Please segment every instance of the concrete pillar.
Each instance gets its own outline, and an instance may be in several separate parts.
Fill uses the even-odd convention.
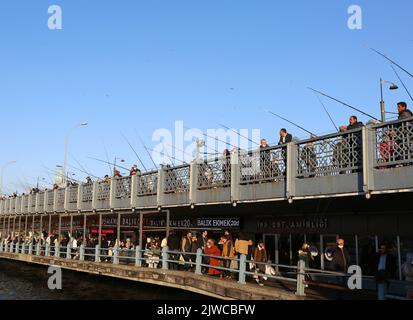
[[[144,226],[143,222],[144,216],[143,212],[138,213],[140,214],[140,220],[139,237],[139,245],[142,249],[143,247],[143,226]]]
[[[198,193],[198,189],[199,169],[199,163],[195,161],[193,161],[190,165],[190,183],[189,198],[191,206],[195,206],[196,205],[198,201],[197,197]]]
[[[234,205],[240,200],[240,193],[241,173],[241,168],[240,153],[238,149],[231,153],[231,200]]]
[[[85,212],[83,216],[84,217],[83,224],[83,243],[86,243],[86,239],[87,225],[87,216]]]
[[[166,171],[164,166],[161,166],[161,167],[158,172],[158,178],[157,183],[158,181],[157,190],[157,204],[158,208],[162,208],[162,207],[164,204],[164,195],[166,175]]]
[[[119,241],[120,243],[121,237],[121,213],[119,212],[117,216],[117,238]]]
[[[137,203],[138,195],[137,197],[138,185],[138,176],[136,175],[131,177],[131,208],[133,209],[137,207]]]
[[[166,210],[166,238],[168,238],[170,234],[170,210]]]
[[[102,226],[103,220],[102,222],[103,218],[101,212],[99,215],[99,240],[98,238],[99,247],[101,247],[102,233]]]
[[[376,154],[375,150],[376,146],[376,140],[375,131],[370,124],[362,128],[362,152],[363,186],[363,190],[366,194],[366,198],[370,198],[370,194],[374,189],[374,171]]]
[[[287,159],[286,177],[287,187],[286,198],[291,202],[294,198],[296,194],[296,187],[297,165],[297,158],[298,156],[297,145],[293,142],[287,144],[287,153],[286,151]]]
[[[109,205],[110,209],[114,209],[116,205],[116,188],[118,180],[118,178],[115,178],[115,177],[111,179],[110,184],[109,201]]]
[[[52,231],[51,228],[52,216],[50,213],[49,215],[48,230],[48,235],[50,235]]]
[[[71,212],[70,217],[70,235],[73,236],[73,215]]]

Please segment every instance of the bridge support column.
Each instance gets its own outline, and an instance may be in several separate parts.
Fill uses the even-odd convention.
[[[305,264],[304,260],[299,260],[298,264],[297,275],[297,288],[296,295],[301,296],[305,296]]]
[[[48,243],[46,243],[45,252],[45,256],[48,257],[50,256],[50,244]],[[24,250],[24,247],[23,248]]]
[[[95,250],[95,262],[100,262],[100,245],[96,245]]]
[[[135,175],[131,177],[131,208],[133,209],[137,207],[137,203],[138,195],[137,197],[138,185],[138,177],[139,176]]]
[[[36,245],[36,255],[39,256],[40,256],[41,250],[40,240]]]
[[[158,176],[157,193],[157,205],[159,210],[161,210],[161,209],[164,204],[164,195],[165,185],[166,175],[166,171],[164,166],[161,166],[161,167],[158,172]]]
[[[286,164],[287,164],[286,173],[286,182],[287,186],[286,191],[286,197],[290,203],[292,202],[296,194],[296,186],[297,164],[297,158],[298,154],[297,149],[297,145],[293,142],[287,144],[287,150],[286,155],[287,159]]]
[[[70,217],[70,237],[73,237],[73,215],[71,212]]]
[[[83,239],[82,243],[84,244],[86,243],[86,239],[87,225],[87,217],[86,213],[84,213],[83,220]]]
[[[162,247],[162,269],[164,270],[168,270],[169,268],[168,262],[169,258],[168,249],[169,251],[168,247],[164,247],[163,249]]]
[[[197,197],[198,193],[198,188],[199,168],[199,162],[195,161],[193,161],[190,165],[190,183],[189,198],[192,209],[196,205],[198,201]]]
[[[231,165],[230,163],[231,169],[231,200],[234,206],[239,202],[240,198],[240,188],[241,176],[240,155],[239,150],[237,149],[231,153]]]
[[[113,250],[113,264],[118,265],[119,263],[119,252],[118,248],[119,249],[118,245],[115,245],[115,246]]]
[[[201,248],[200,247],[197,251],[196,260],[196,267],[195,274],[200,275],[202,275],[202,256],[203,252]]]
[[[49,220],[48,224],[49,222],[48,227],[48,235],[51,235],[52,230],[51,229],[52,216],[53,215],[49,214]]]
[[[135,257],[135,266],[137,267],[141,267],[142,265],[142,251],[141,253],[142,248],[141,246],[137,246],[136,248]]]
[[[85,246],[82,242],[82,245],[80,247],[80,255],[79,259],[80,261],[84,261],[85,259]]]
[[[99,247],[101,247],[102,237],[102,229],[103,217],[101,212],[99,215],[99,233],[98,238],[99,236],[98,243]]]
[[[363,190],[366,194],[366,198],[370,198],[370,192],[374,190],[374,171],[376,139],[374,129],[368,125],[362,128],[362,157],[363,161],[362,165],[363,169]]]
[[[117,238],[119,244],[121,240],[121,213],[119,212],[117,216]]]
[[[238,283],[241,284],[246,284],[246,262],[247,260],[246,255],[242,254],[243,255],[240,255],[239,275],[239,279]]]

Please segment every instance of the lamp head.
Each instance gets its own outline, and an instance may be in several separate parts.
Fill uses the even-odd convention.
[[[396,90],[400,88],[396,85],[396,84],[392,83],[389,89],[392,90]]]

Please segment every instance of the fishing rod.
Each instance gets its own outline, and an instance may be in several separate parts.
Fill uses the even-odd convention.
[[[71,165],[69,166],[76,170],[85,174],[90,177],[95,177],[93,178],[98,179],[100,178],[96,176],[91,173],[87,170],[86,169],[73,155],[72,157],[73,159],[80,168],[80,169]]]
[[[140,137],[136,130],[135,131],[135,132],[137,135],[141,143],[146,151],[148,155],[155,167],[155,169],[159,170],[158,169],[158,167],[155,162],[152,156],[148,150],[148,149],[144,143],[143,139]]]
[[[232,147],[233,148],[237,148],[238,150],[238,147],[227,142],[228,141],[221,140],[216,137],[213,137],[208,135],[203,132],[202,133],[204,136],[205,137],[212,139],[219,142],[223,143]],[[184,126],[185,129],[190,130],[192,129]],[[218,153],[216,154],[221,154],[215,150],[213,151]],[[205,146],[207,146],[206,143]]]
[[[369,117],[370,118],[375,120],[381,122],[379,119],[361,110],[346,103],[335,98],[324,93],[314,89],[310,87],[308,87],[308,89],[320,94],[341,104],[350,108],[356,111]]]
[[[398,73],[392,64],[390,65],[394,72],[398,78],[399,80],[402,84],[405,90],[409,96],[412,101],[413,101],[413,98],[406,86],[404,82],[402,80]]]
[[[125,135],[122,134],[122,135],[124,139],[130,147],[136,156],[138,160],[142,166],[142,168],[146,171],[148,171],[143,162],[136,151],[133,147],[129,140],[127,139]]]
[[[64,177],[66,176],[62,173],[60,173],[46,167],[43,168],[46,170],[54,174],[59,178],[65,178],[70,181],[75,182],[79,184],[83,183],[82,182],[74,178],[68,177],[70,176]],[[66,172],[69,173],[71,172]]]
[[[109,166],[113,166],[116,164],[109,162],[99,159],[92,157],[87,157],[90,159],[103,163],[108,164]],[[119,168],[129,171],[130,169],[127,168],[119,165],[115,165]]]
[[[383,57],[393,64],[394,65],[395,65],[410,76],[411,77],[413,78],[413,74],[412,74],[408,71],[393,60],[389,58],[385,55],[377,50],[373,48],[369,48],[373,51],[379,55]]]
[[[169,158],[179,162],[185,165],[189,165],[190,164],[182,160],[180,160],[176,158],[169,156],[168,156]],[[159,151],[152,149],[148,148],[148,150],[159,154],[161,155],[163,154]]]
[[[107,163],[109,167],[109,173],[110,171],[111,175],[114,175],[114,172],[112,171],[112,167],[109,163],[109,155],[105,144],[103,140],[104,149],[107,161]]]
[[[272,114],[272,115],[277,117],[291,124],[308,133],[313,136],[317,137],[317,135],[310,131],[295,123],[275,113],[271,111],[268,111],[268,113]]]
[[[317,98],[320,103],[327,114],[330,120],[334,126],[337,131],[339,131],[339,129],[333,119],[331,115],[327,109],[319,96],[319,95],[314,92],[314,94]]]
[[[259,146],[260,144],[245,136],[237,132],[237,131],[222,124],[217,123],[219,124],[218,125],[224,128],[233,132],[239,136],[243,138],[248,140],[248,141],[253,143]]]
[[[70,167],[73,169],[74,169],[85,174],[90,177],[92,177],[98,180],[100,180],[100,177],[98,177],[86,171],[80,169],[72,165],[67,165]]]

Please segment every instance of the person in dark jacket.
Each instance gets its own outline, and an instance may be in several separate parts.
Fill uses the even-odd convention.
[[[178,236],[176,235],[175,231],[171,231],[169,236],[167,239],[168,250],[172,252],[179,252],[180,250],[180,240]],[[169,255],[171,261],[176,261],[176,263],[170,263],[170,268],[173,270],[178,270],[178,265],[179,255],[174,253]]]
[[[351,265],[351,259],[349,254],[346,248],[345,247],[345,240],[343,239],[338,239],[337,242],[337,246],[334,251],[332,258],[332,268],[333,270],[338,272],[347,273],[348,269]]]
[[[406,119],[412,117],[413,117],[413,113],[408,109],[407,108],[407,103],[405,102],[400,102],[397,104],[398,114],[398,119],[401,120]]]
[[[285,128],[282,128],[280,131],[280,139],[278,145],[284,145],[291,142],[293,138],[291,134],[289,134]]]
[[[182,255],[185,261],[185,269],[188,270],[191,268],[192,256],[191,257],[192,247],[192,241],[193,235],[191,231],[188,231],[185,237],[183,237],[181,244]]]
[[[390,279],[394,279],[396,273],[397,267],[397,263],[395,257],[389,252],[387,244],[382,243],[379,248],[379,252],[375,256],[373,260],[374,274],[378,283],[383,283]]]
[[[357,116],[353,115],[352,115],[349,120],[349,125],[346,126],[346,125],[340,127],[340,131],[345,132],[343,131],[348,131],[360,128],[364,126],[362,122],[359,122]]]

